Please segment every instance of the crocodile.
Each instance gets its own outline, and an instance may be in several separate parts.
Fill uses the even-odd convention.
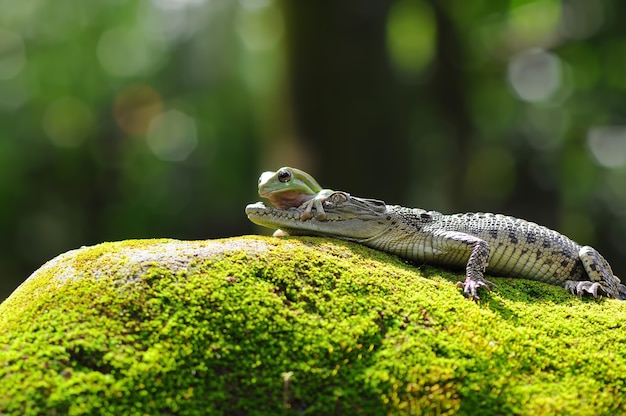
[[[248,205],[245,211],[252,223],[271,228],[279,228],[290,235],[306,235],[331,237],[354,242],[396,255],[414,262],[429,263],[452,269],[465,269],[466,281],[458,283],[467,297],[479,300],[479,288],[489,289],[495,285],[483,277],[485,273],[536,280],[563,287],[576,295],[604,296],[626,301],[626,288],[613,273],[611,267],[601,254],[590,246],[582,246],[560,233],[532,222],[506,215],[487,213],[465,213],[446,215],[438,212],[387,204],[383,201],[356,197],[341,191],[334,191],[319,200],[325,212],[324,216],[301,217],[306,204],[280,209],[266,206],[261,202]]]

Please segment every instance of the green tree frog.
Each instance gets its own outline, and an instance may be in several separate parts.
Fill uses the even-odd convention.
[[[293,207],[298,207],[304,204],[304,211],[301,215],[302,221],[313,217],[312,210],[314,206],[316,211],[316,218],[323,219],[326,215],[323,209],[322,204],[327,196],[334,192],[329,189],[323,189],[313,177],[307,173],[296,168],[286,167],[282,167],[276,172],[268,171],[261,174],[258,183],[258,192],[261,197],[266,198],[277,208],[283,210]]]

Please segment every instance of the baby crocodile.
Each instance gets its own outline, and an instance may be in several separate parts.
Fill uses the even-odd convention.
[[[461,284],[466,296],[478,299],[478,288],[494,285],[483,278],[486,273],[531,279],[562,286],[576,295],[590,294],[596,297],[600,295],[626,300],[626,288],[613,273],[609,264],[596,250],[589,246],[582,246],[555,231],[528,221],[500,214],[472,213],[445,215],[438,212],[386,204],[382,201],[354,197],[345,192],[336,191],[320,199],[325,216],[302,219],[304,205],[283,210],[265,206],[262,202],[246,206],[246,215],[253,223],[272,228],[278,227],[291,235],[307,235],[326,236],[360,243],[413,261],[430,263],[452,268],[466,268],[466,280]]]

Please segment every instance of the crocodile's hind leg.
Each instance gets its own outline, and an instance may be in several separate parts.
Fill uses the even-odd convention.
[[[601,254],[593,248],[589,246],[583,246],[578,253],[589,280],[585,281],[575,281],[569,280],[565,282],[565,288],[574,294],[581,296],[586,293],[594,296],[603,295],[613,298],[622,299],[626,299],[626,287],[621,283],[620,279],[613,275],[611,267]]]

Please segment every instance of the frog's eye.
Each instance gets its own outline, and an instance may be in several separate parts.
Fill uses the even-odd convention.
[[[292,174],[290,170],[286,169],[280,169],[277,174],[278,178],[281,183],[285,183],[290,181],[292,177]]]

